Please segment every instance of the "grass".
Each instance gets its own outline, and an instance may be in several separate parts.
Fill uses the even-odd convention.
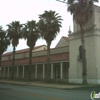
[[[71,83],[64,82],[58,81],[59,82],[53,81],[46,82],[48,81],[46,81],[42,81],[42,83],[53,84],[66,85],[80,85],[80,86],[84,84]]]

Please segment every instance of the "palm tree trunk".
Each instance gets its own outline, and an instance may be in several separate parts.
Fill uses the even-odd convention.
[[[15,45],[13,48],[13,57],[12,66],[12,70],[11,79],[14,79],[14,72],[15,60]]]
[[[31,72],[32,60],[32,51],[33,47],[30,47],[29,57],[29,61],[28,74],[28,80],[31,81]]]
[[[85,46],[85,42],[84,29],[82,25],[80,25],[81,31],[81,36],[82,48],[82,61],[83,73],[82,72],[83,82],[81,83],[86,84],[87,84],[87,71],[86,58],[86,53]]]
[[[47,81],[50,81],[50,44],[52,43],[47,43]]]

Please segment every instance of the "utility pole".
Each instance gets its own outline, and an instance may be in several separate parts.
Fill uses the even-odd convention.
[[[55,0],[59,2],[66,3],[67,5],[67,2],[64,2],[67,0]]]

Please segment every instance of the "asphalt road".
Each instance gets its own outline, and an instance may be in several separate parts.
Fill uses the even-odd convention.
[[[69,89],[64,89],[64,90],[49,88],[40,87],[26,86],[20,85],[6,84],[0,83],[0,100],[91,100],[90,95],[90,94],[95,88],[95,92],[97,88],[97,91],[99,91],[100,87],[83,88]]]

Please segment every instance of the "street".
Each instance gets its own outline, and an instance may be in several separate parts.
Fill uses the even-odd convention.
[[[90,96],[90,92],[91,93],[93,88],[90,88],[88,91],[88,88],[84,89],[86,88],[81,88],[69,89],[65,89],[63,90],[50,88],[38,87],[28,86],[20,85],[6,84],[0,83],[0,100],[91,100]]]

